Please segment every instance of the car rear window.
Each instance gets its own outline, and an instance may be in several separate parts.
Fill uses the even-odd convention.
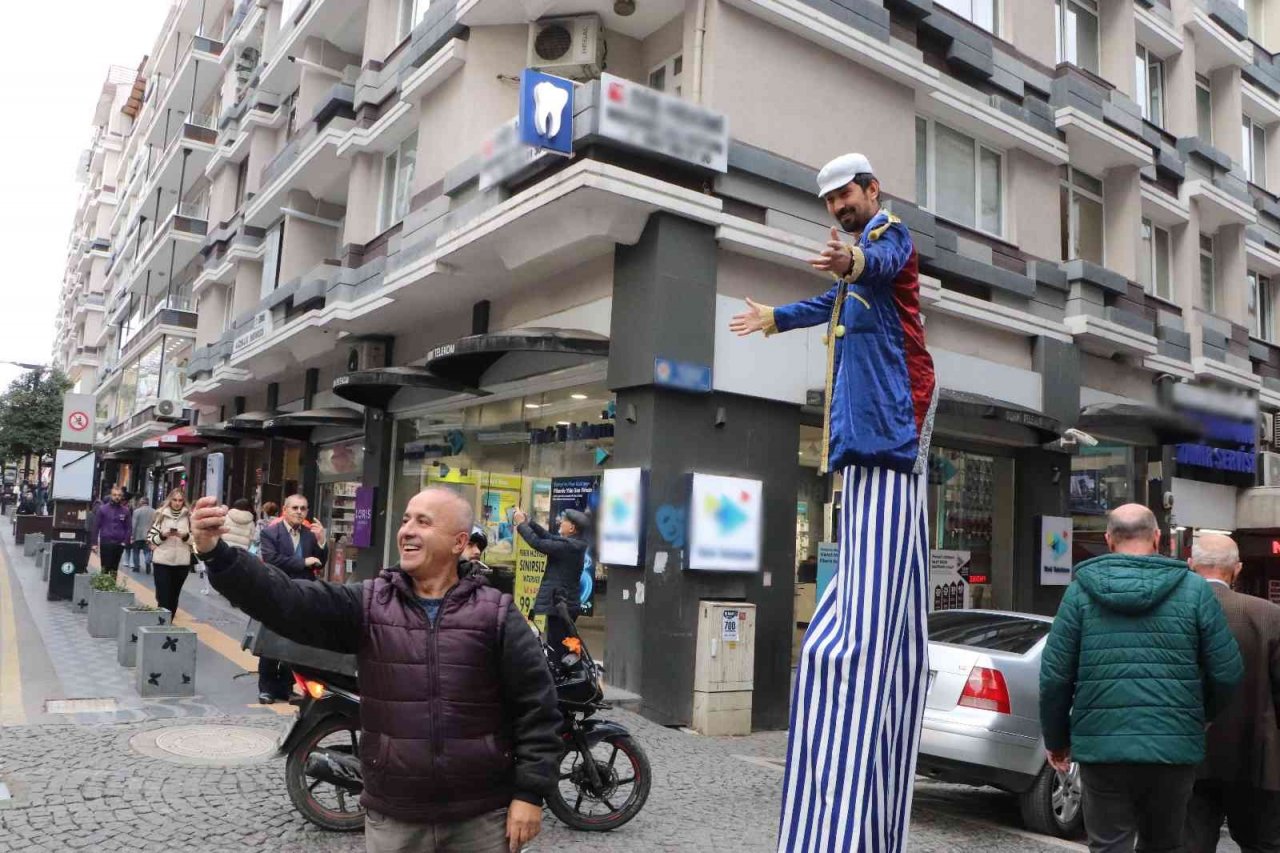
[[[928,633],[930,641],[1016,654],[1026,654],[1041,639],[1049,633],[1051,622],[1013,616],[954,610],[931,613],[928,617]]]

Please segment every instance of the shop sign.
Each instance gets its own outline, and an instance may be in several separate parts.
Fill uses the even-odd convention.
[[[65,393],[63,397],[62,422],[60,444],[90,444],[94,441],[97,410],[96,399],[93,394]]]
[[[694,474],[690,509],[688,514],[690,539],[688,568],[694,570],[754,572],[759,570],[762,562],[762,481],[748,479],[701,474]]]
[[[521,74],[519,98],[519,113],[517,123],[520,143],[534,148],[565,156],[573,156],[574,82],[526,67]]]
[[[930,612],[958,609],[968,609],[973,605],[969,580],[969,568],[972,552],[955,550],[935,550],[930,552],[929,577],[929,594],[926,599]]]
[[[605,72],[600,78],[597,135],[637,150],[723,173],[728,171],[729,129],[727,117],[723,114]]]
[[[1268,580],[1268,599],[1274,604],[1280,605],[1280,580]]]
[[[550,515],[553,522],[564,512],[571,509],[595,514],[597,509],[600,477],[595,475],[553,478],[550,485]]]
[[[518,116],[499,126],[481,146],[481,160],[478,189],[483,192],[495,186],[506,183],[533,171],[535,166],[549,164],[548,152],[522,143],[520,139]],[[454,346],[450,344],[428,353],[428,362],[442,354],[452,354]]]
[[[640,566],[641,558],[644,514],[643,509],[643,468],[618,468],[605,471],[602,477],[600,511],[598,518],[598,559],[604,565]]]
[[[676,361],[657,356],[654,367],[654,382],[656,386],[696,393],[710,393],[712,389],[712,370],[710,366]]]
[[[372,543],[373,522],[376,488],[371,486],[358,486],[355,495],[355,506],[351,543],[356,548],[370,547]]]
[[[821,542],[818,546],[816,576],[817,580],[816,601],[821,601],[823,595],[838,569],[839,549],[838,543],[826,542]]]
[[[264,339],[270,333],[272,326],[272,316],[270,311],[264,311],[256,314],[249,329],[234,339],[232,346],[232,353],[236,354]]]
[[[1041,516],[1040,563],[1040,584],[1046,586],[1065,586],[1070,584],[1072,577],[1072,542],[1073,520],[1067,517]]]
[[[1181,466],[1201,467],[1224,472],[1253,475],[1256,471],[1256,454],[1251,450],[1237,450],[1190,444],[1179,444],[1176,451],[1176,462]]]
[[[545,617],[541,616],[534,619],[530,615],[546,570],[547,556],[534,549],[518,537],[516,548],[516,557],[514,587],[515,604],[520,613],[536,625],[541,621],[545,625]]]

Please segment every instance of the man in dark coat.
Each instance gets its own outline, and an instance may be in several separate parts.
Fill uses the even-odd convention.
[[[281,520],[264,528],[260,538],[260,555],[263,562],[279,568],[292,578],[308,580],[314,579],[327,562],[328,552],[325,530],[318,522],[307,524],[308,500],[304,495],[296,494],[285,499]],[[289,700],[292,686],[292,671],[288,666],[272,658],[259,657],[259,702],[265,704]]]
[[[198,558],[208,566],[210,582],[236,606],[289,640],[358,656],[362,733],[359,750],[365,787],[360,800],[366,811],[365,838],[369,853],[427,851],[434,853],[504,853],[519,850],[540,832],[543,797],[558,780],[561,720],[553,681],[538,641],[507,595],[494,590],[476,573],[459,578],[459,558],[467,545],[473,522],[471,507],[450,490],[435,487],[411,498],[396,537],[400,563],[357,586],[294,578],[263,564],[250,553],[221,542],[227,510],[208,497],[198,500],[191,521]]]
[[[1277,719],[1277,707],[1280,703],[1280,608],[1263,599],[1234,592],[1231,587],[1242,568],[1238,548],[1231,538],[1218,534],[1201,534],[1192,548],[1191,568],[1208,582],[1225,614],[1227,623],[1239,646],[1244,663],[1244,678],[1235,696],[1207,731],[1205,761],[1200,765],[1187,815],[1186,850],[1190,853],[1211,853],[1217,849],[1224,817],[1232,837],[1244,851],[1280,851],[1280,730]]]
[[[558,526],[559,535],[551,535],[545,528],[530,520],[522,510],[516,508],[513,518],[520,536],[533,548],[547,556],[546,570],[533,606],[533,615],[544,615],[554,612],[554,591],[560,590],[564,593],[571,618],[575,621],[580,612],[581,577],[589,544],[585,535],[590,520],[585,513],[572,509],[564,511]]]

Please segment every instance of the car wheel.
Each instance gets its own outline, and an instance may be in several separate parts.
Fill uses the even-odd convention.
[[[1020,795],[1019,799],[1022,818],[1028,829],[1044,834],[1064,838],[1078,837],[1083,829],[1083,791],[1078,764],[1073,762],[1065,775],[1056,771],[1046,762],[1032,788]]]

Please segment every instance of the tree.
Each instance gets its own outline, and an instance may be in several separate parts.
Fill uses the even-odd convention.
[[[39,460],[52,455],[60,441],[63,396],[72,384],[62,372],[55,369],[45,376],[43,369],[34,369],[19,377],[0,398],[0,459],[13,460],[34,456]]]

